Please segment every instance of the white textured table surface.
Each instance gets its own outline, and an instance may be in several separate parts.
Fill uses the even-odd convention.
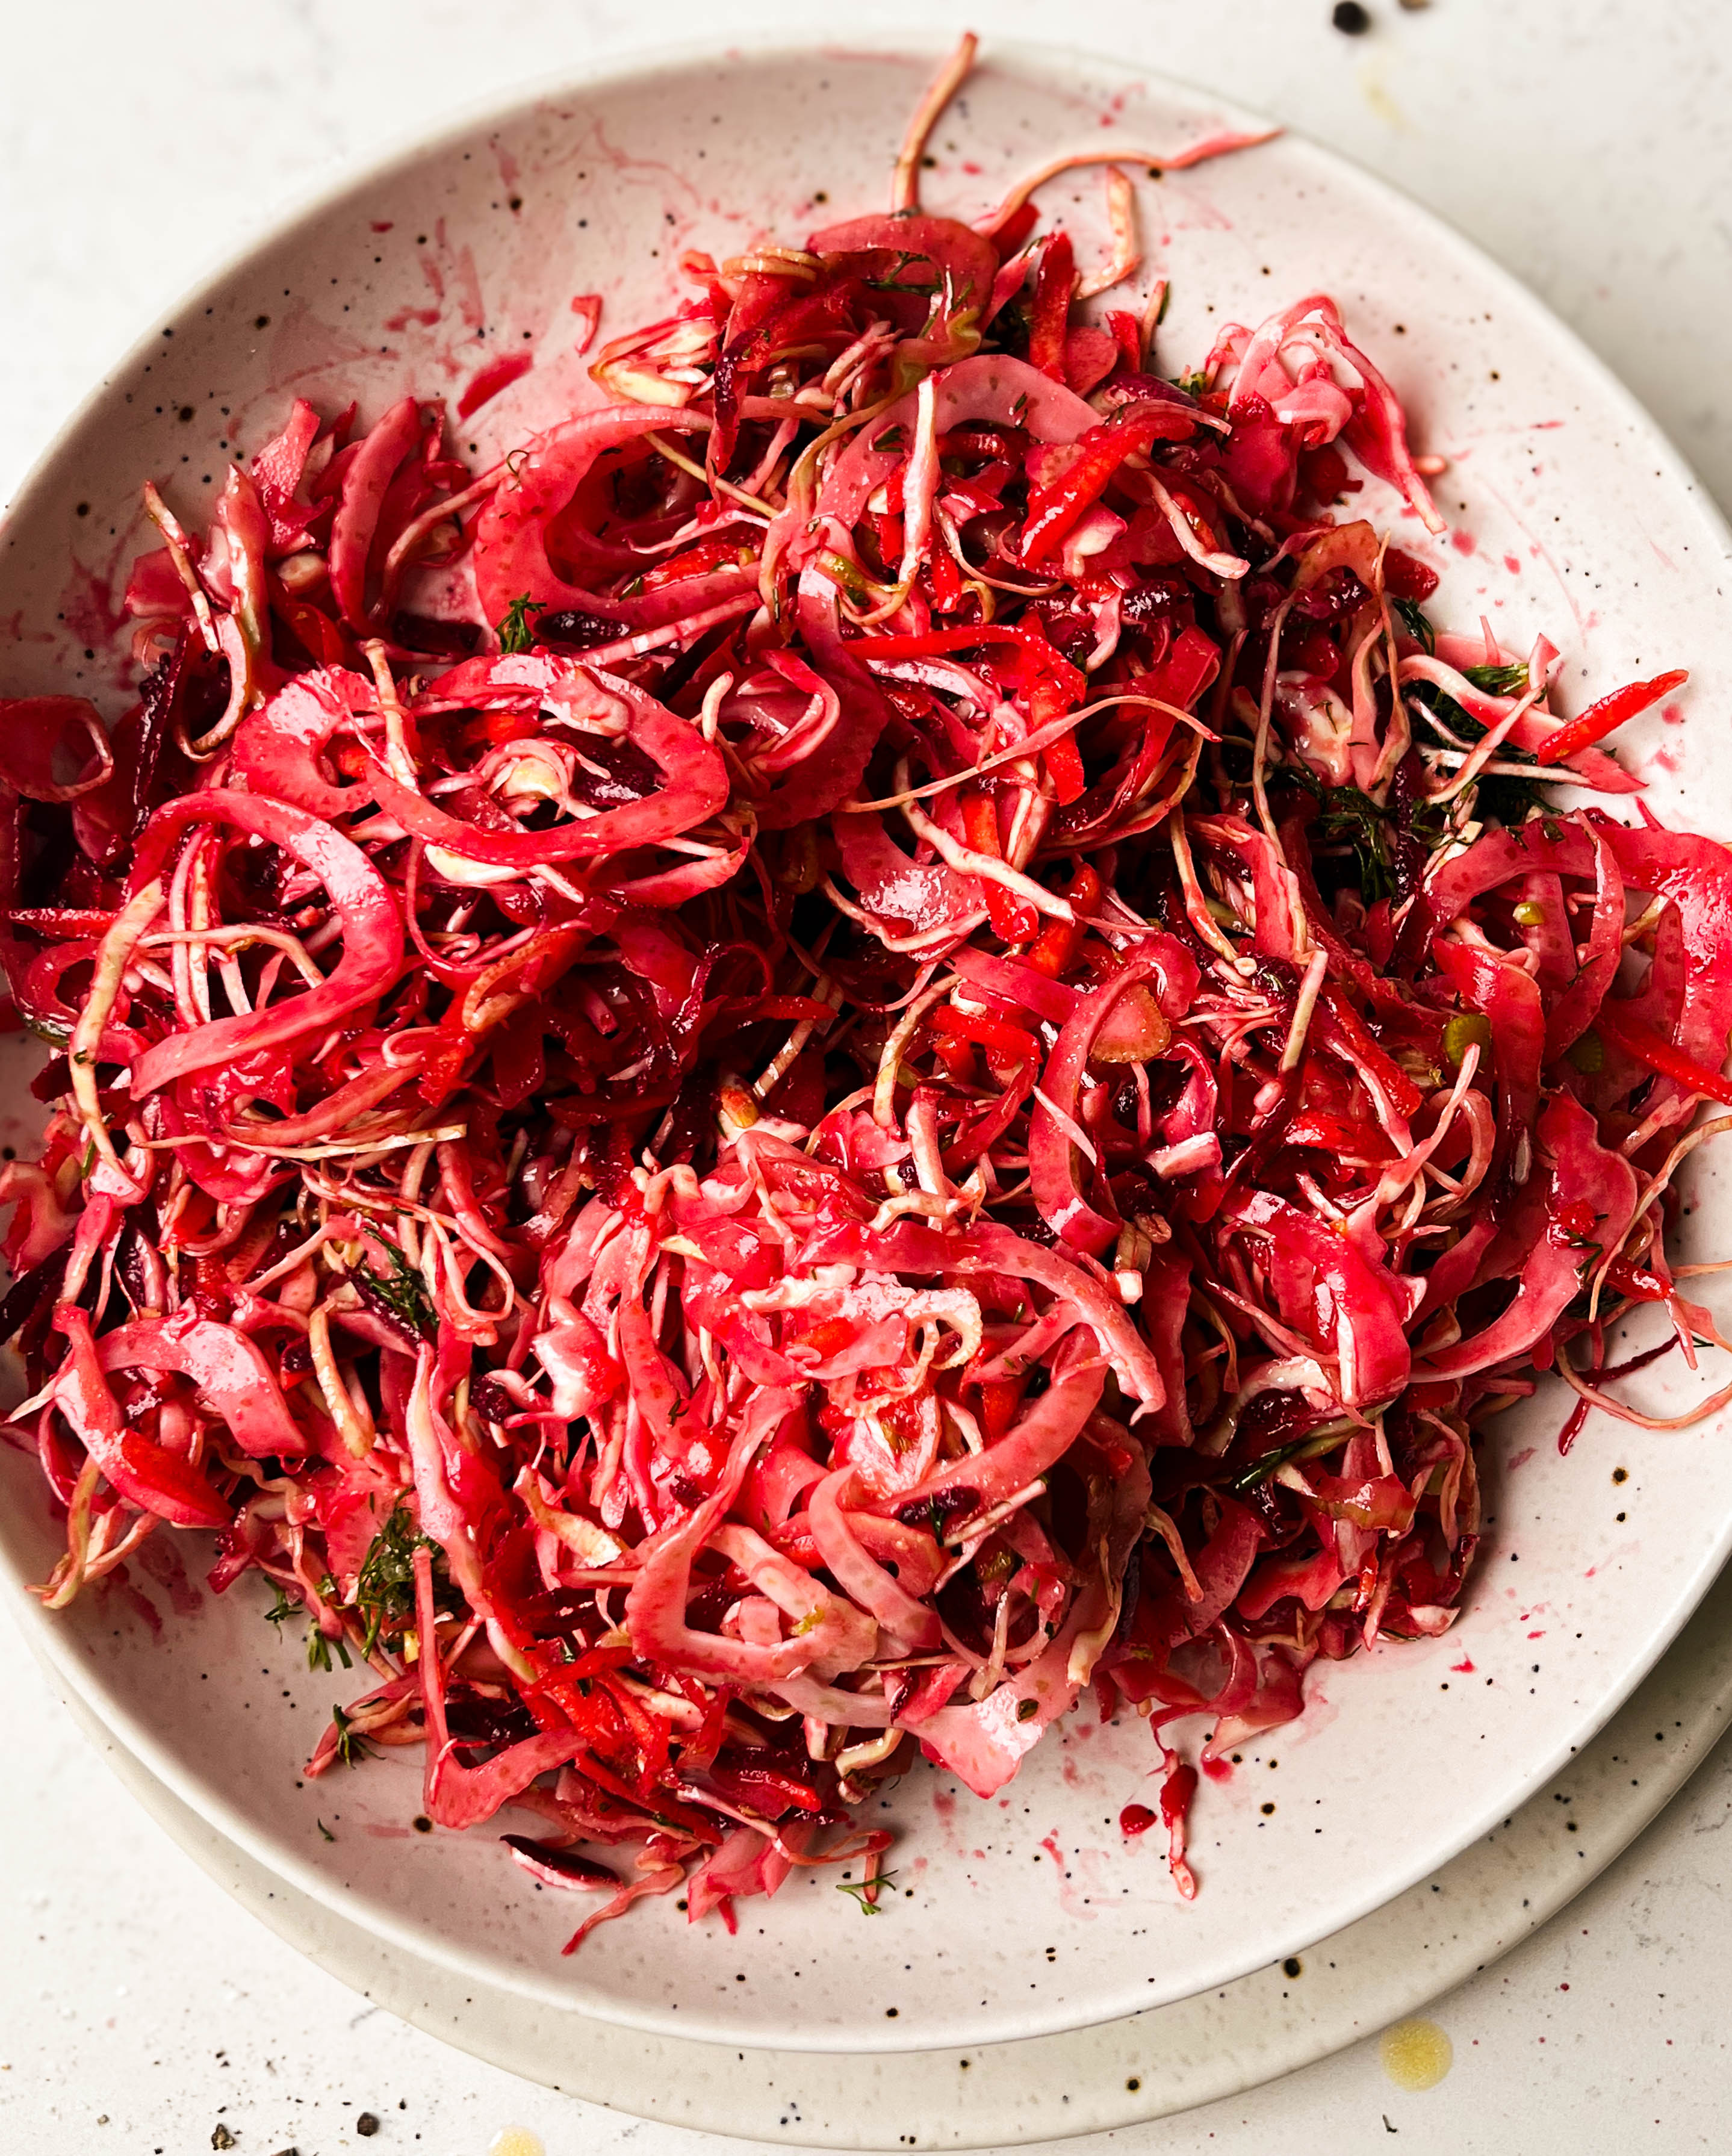
[[[1371,0],[1371,31],[1352,39],[1330,28],[1329,0],[1101,0],[1085,13],[1017,0],[874,8],[872,22],[1033,37],[1063,33],[1232,95],[1340,147],[1448,214],[1535,287],[1633,385],[1729,506],[1732,470],[1726,357],[1732,339],[1732,133],[1724,126],[1732,14],[1722,0],[1433,0],[1428,8]],[[612,0],[162,0],[11,8],[0,86],[0,496],[9,490],[90,380],[183,286],[320,174],[501,87],[645,43],[770,30],[846,36],[846,18],[781,0],[667,0],[653,13]],[[382,2156],[480,2156],[508,2123],[533,2128],[552,2156],[634,2148],[659,2156],[696,2156],[697,2138],[592,2111],[485,2068],[369,2009],[244,1917],[133,1807],[16,1650],[0,1654],[0,2149],[36,2156],[182,2156],[232,2133],[238,2156],[377,2148]],[[1549,1930],[1435,2010],[1456,2046],[1452,2074],[1422,2096],[1396,2091],[1367,2044],[1253,2097],[1109,2138],[1146,2155],[1351,2156],[1399,2144],[1411,2156],[1543,2156],[1555,2151],[1720,2149],[1728,2141],[1724,1938],[1732,1868],[1732,1757],[1722,1749],[1656,1829]]]

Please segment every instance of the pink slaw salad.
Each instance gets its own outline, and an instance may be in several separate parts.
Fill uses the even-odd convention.
[[[1,701],[0,950],[18,1019],[49,1042],[41,1158],[0,1168],[13,1286],[0,1312],[31,1389],[6,1435],[35,1450],[68,1542],[44,1599],[63,1608],[166,1529],[215,1536],[214,1588],[259,1573],[352,1684],[305,1771],[420,1747],[424,1824],[494,1829],[537,1881],[596,1897],[571,1943],[643,1896],[680,1892],[693,1921],[844,1861],[871,1911],[888,1836],[860,1807],[921,1753],[988,1797],[1084,1696],[1147,1718],[1177,1888],[1197,1772],[1300,1712],[1309,1667],[1453,1623],[1478,1537],[1477,1451],[1490,1418],[1555,1370],[1588,1405],[1657,1428],[1608,1391],[1607,1328],[1655,1301],[1686,1358],[1720,1337],[1665,1247],[1673,1177],[1732,1101],[1732,853],[1597,804],[1641,789],[1606,738],[1683,683],[1673,672],[1560,713],[1557,650],[1433,625],[1434,572],[1356,511],[1361,491],[1430,534],[1442,531],[1395,393],[1324,295],[1238,326],[1176,382],[1156,364],[1165,285],[1115,305],[1140,267],[1133,187],[1108,163],[1110,257],[1083,264],[1033,200],[1060,159],[972,226],[920,208],[925,136],[972,63],[971,38],[931,87],[897,162],[890,208],[722,262],[688,256],[689,300],[602,343],[591,370],[602,398],[478,473],[450,452],[441,403],[407,394],[366,427],[301,401],[192,532],[147,489],[161,544],[132,569],[139,700],[112,723],[76,696]],[[1145,161],[1171,170],[1260,140],[1224,136]]]

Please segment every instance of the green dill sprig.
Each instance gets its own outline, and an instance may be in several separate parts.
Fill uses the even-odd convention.
[[[409,1263],[394,1243],[382,1244],[392,1265],[392,1272],[387,1276],[367,1265],[361,1268],[377,1296],[408,1330],[429,1341],[437,1336],[437,1317],[421,1275]]]
[[[1445,747],[1475,743],[1483,737],[1487,728],[1435,683],[1421,680],[1403,685],[1403,696],[1422,739],[1432,745]]]
[[[1349,784],[1331,787],[1300,760],[1294,760],[1284,770],[1319,801],[1318,830],[1326,840],[1347,843],[1355,855],[1361,893],[1368,906],[1392,893],[1388,812],[1360,788]]]
[[[308,1669],[331,1673],[333,1667],[331,1656],[334,1650],[346,1671],[352,1667],[352,1661],[346,1641],[341,1634],[335,1636],[328,1636],[315,1623],[309,1628],[306,1644]]]
[[[1345,841],[1355,853],[1362,896],[1368,905],[1391,895],[1390,855],[1387,838],[1388,817],[1385,810],[1359,788],[1349,785],[1328,789],[1319,822],[1325,839]]]
[[[1509,774],[1494,774],[1479,780],[1474,803],[1477,816],[1483,822],[1496,821],[1511,830],[1518,829],[1535,814],[1549,815],[1555,806],[1551,793],[1537,782]]]
[[[853,1881],[845,1880],[837,1882],[837,1891],[853,1897],[865,1915],[875,1916],[883,1912],[882,1904],[878,1901],[869,1897],[879,1888],[886,1887],[897,1876],[894,1871],[880,1872],[870,1881]]]
[[[343,1764],[353,1766],[372,1757],[372,1753],[362,1737],[355,1732],[351,1720],[341,1707],[333,1705],[332,1721],[337,1732],[336,1756]]]
[[[1524,663],[1517,662],[1510,665],[1468,666],[1462,670],[1464,678],[1484,693],[1504,696],[1524,695],[1529,686],[1528,668]]]
[[[529,617],[546,609],[546,603],[535,600],[524,593],[513,599],[496,626],[502,653],[509,654],[528,650],[532,642],[532,632]]]
[[[305,1642],[306,1661],[310,1670],[331,1671],[333,1648],[345,1669],[353,1666],[346,1645],[341,1634],[334,1638],[326,1635],[315,1620],[310,1623]],[[273,1605],[262,1614],[278,1629],[279,1638],[284,1621],[306,1614],[305,1604],[294,1600],[279,1584]],[[339,1599],[337,1584],[328,1573],[320,1582],[318,1593],[324,1599],[335,1604]]]
[[[405,1507],[399,1504],[371,1545],[357,1575],[353,1605],[366,1626],[361,1651],[370,1657],[382,1635],[400,1633],[414,1614],[413,1558],[417,1548],[435,1546],[416,1529]]]
[[[392,1649],[401,1649],[401,1635],[414,1621],[414,1555],[418,1548],[438,1547],[418,1531],[407,1509],[400,1501],[367,1549],[351,1594],[345,1599],[336,1578],[327,1573],[319,1582],[317,1594],[327,1604],[352,1610],[365,1628],[359,1650],[363,1660],[370,1660],[382,1640]],[[345,1670],[354,1666],[347,1642],[342,1635],[327,1635],[314,1620],[305,1639],[309,1669],[331,1672],[333,1652]],[[262,1614],[279,1629],[289,1619],[306,1614],[303,1606],[279,1585],[274,1604]]]
[[[936,290],[936,285],[930,286],[910,285],[903,281],[903,273],[915,264],[925,263],[931,266],[931,258],[925,254],[899,249],[889,266],[888,275],[862,280],[866,290],[903,291]]]
[[[1419,741],[1434,746],[1471,746],[1483,739],[1488,729],[1432,682],[1419,681],[1405,685],[1403,695]],[[1495,821],[1511,829],[1518,829],[1536,812],[1549,814],[1553,807],[1552,795],[1540,781],[1537,763],[1535,778],[1505,772],[1486,774],[1478,781],[1473,805],[1478,821]],[[1535,763],[1531,752],[1507,740],[1499,746],[1498,757],[1504,763]],[[1481,675],[1501,677],[1518,670],[1468,669],[1468,679]],[[1450,742],[1441,728],[1455,737]]]
[[[1409,635],[1420,644],[1428,655],[1435,654],[1436,643],[1435,633],[1429,620],[1414,600],[1395,596],[1391,602],[1393,611]]]
[[[1227,1483],[1226,1487],[1232,1496],[1243,1496],[1278,1472],[1284,1466],[1309,1458],[1323,1456],[1345,1442],[1345,1431],[1330,1430],[1319,1434],[1314,1431],[1265,1452]]]

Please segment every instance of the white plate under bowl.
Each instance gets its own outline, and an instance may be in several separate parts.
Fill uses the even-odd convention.
[[[1601,1874],[1705,1763],[1732,1721],[1732,1573],[1723,1573],[1658,1667],[1553,1784],[1427,1880],[1312,1948],[1222,1987],[1112,2023],[997,2045],[873,2056],[751,2050],[608,2027],[401,1950],[286,1883],[208,1825],[120,1748],[75,1694],[64,1695],[119,1779],[208,1875],[276,1934],[372,2003],[495,2066],[614,2111],[742,2140],[854,2150],[1005,2147],[1119,2128],[1245,2093],[1421,2011],[1528,1939]]]
[[[1151,1836],[1126,1846],[1115,1824],[1125,1801],[1146,1795],[1153,1750],[1134,1717],[1102,1731],[1085,1712],[986,1804],[924,1768],[906,1778],[881,1814],[899,1832],[895,1914],[864,1922],[824,1872],[799,1874],[774,1902],[742,1904],[739,1938],[653,1902],[561,1960],[572,1908],[505,1866],[493,1834],[418,1835],[418,1777],[406,1758],[306,1784],[297,1771],[344,1685],[307,1672],[262,1622],[256,1586],[177,1614],[192,1593],[152,1575],[176,1544],[159,1536],[132,1584],[49,1620],[18,1598],[39,1650],[154,1776],[252,1857],[351,1922],[482,1983],[650,2032],[790,2050],[885,2051],[1028,2037],[1092,2025],[1215,1988],[1336,1931],[1426,1876],[1505,1817],[1588,1740],[1674,1636],[1732,1544],[1732,1450],[1718,1425],[1658,1438],[1591,1424],[1566,1461],[1552,1442],[1565,1405],[1551,1389],[1501,1420],[1488,1464],[1489,1530],[1460,1625],[1445,1639],[1315,1671],[1310,1710],[1198,1795],[1193,1848],[1203,1892],[1180,1903]],[[117,711],[127,670],[112,610],[139,532],[137,486],[151,475],[197,521],[234,444],[253,450],[298,392],[331,409],[356,393],[368,416],[407,388],[452,393],[503,351],[530,352],[535,368],[456,434],[484,459],[592,393],[574,350],[576,295],[605,294],[604,336],[665,310],[681,249],[728,254],[760,230],[782,235],[885,201],[889,162],[932,56],[772,51],[689,56],[540,91],[444,134],[328,194],[171,312],[78,413],[13,506],[0,551],[0,689],[47,690],[79,680]],[[1543,629],[1567,652],[1566,698],[1677,663],[1691,667],[1694,723],[1675,730],[1656,716],[1637,742],[1662,817],[1732,834],[1732,774],[1709,747],[1732,686],[1732,634],[1717,593],[1726,532],[1647,417],[1562,327],[1483,257],[1412,205],[1314,146],[1290,138],[1141,187],[1144,242],[1174,290],[1160,356],[1169,372],[1198,362],[1222,323],[1326,289],[1408,402],[1420,444],[1453,459],[1439,491],[1456,537],[1432,548],[1385,496],[1360,497],[1444,572],[1439,620],[1489,619],[1516,649]],[[928,205],[976,214],[1017,175],[1068,145],[1158,153],[1237,119],[1209,98],[1099,60],[995,48],[934,139]],[[27,1461],[0,1466],[0,1552],[13,1585],[47,1573],[55,1541]],[[1729,1212],[1711,1153],[1688,1178],[1688,1255],[1708,1255]],[[1098,175],[1052,187],[1087,259],[1104,239]],[[1693,1382],[1669,1362],[1649,1373],[1648,1399],[1670,1402]]]

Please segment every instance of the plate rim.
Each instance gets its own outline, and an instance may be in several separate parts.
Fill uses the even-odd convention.
[[[172,321],[200,307],[260,251],[287,240],[346,201],[471,135],[566,97],[591,97],[612,85],[825,55],[824,44],[772,31],[633,48],[588,67],[525,78],[451,110],[432,126],[402,130],[382,149],[342,162],[269,205],[172,304],[146,319]],[[525,1971],[507,1978],[489,1958],[397,1921],[392,1911],[371,1906],[360,1919],[344,1887],[249,1825],[246,1814],[213,1789],[125,1702],[90,1677],[73,1635],[40,1609],[0,1534],[0,1573],[26,1630],[80,1700],[171,1794],[263,1866],[342,1919],[467,1979],[606,2025],[680,2041],[667,2009],[573,2002]],[[1571,326],[1491,254],[1407,190],[1298,127],[1278,131],[1338,183],[1345,177],[1368,200],[1398,212],[1428,244],[1448,249],[1519,316],[1526,330],[1580,367],[1659,462],[1659,475],[1683,493],[1720,557],[1732,559],[1732,526],[1713,495],[1642,402]],[[1442,1863],[1453,1862],[1503,1817],[1527,1804],[1618,1713],[1677,1640],[1732,1553],[1732,1510],[1711,1548],[1673,1589],[1667,1613],[1620,1676],[1558,1744],[1443,1845]],[[1065,40],[986,36],[981,65],[1027,75],[1059,59],[1075,70],[1191,102],[1239,124],[1268,125],[1265,116],[1205,86]],[[146,328],[126,347],[58,426],[0,512],[0,534],[10,547],[13,520],[55,489],[56,467],[122,374],[151,352],[158,334]],[[952,45],[951,38],[876,28],[850,38],[847,54],[925,64]],[[1435,1847],[1412,1871],[1400,1870],[1337,1911],[1336,1931],[1358,1922],[1429,1876],[1440,1861]],[[1037,2041],[1115,2022],[1114,2009],[1077,2020],[1074,2007],[1039,2033],[997,2041]],[[858,2043],[819,2035],[787,2049],[803,2056],[847,2056]],[[1318,1936],[1303,1922],[1276,1938],[1268,1960],[1309,1949]],[[920,2049],[912,2029],[876,2040],[869,2055],[885,2058]],[[720,2025],[713,2035],[683,2040],[724,2047],[740,2041]],[[1239,1979],[1230,1972],[1203,1981],[1198,1993]]]
[[[1181,2016],[1195,2018],[1202,1994],[1125,2017],[1032,2038],[903,2053],[779,2051],[633,2030],[602,2046],[585,2040],[594,2020],[574,2006],[537,2008],[569,2041],[553,2064],[535,2027],[508,2048],[489,2043],[461,1975],[420,1953],[394,1963],[377,1932],[300,1891],[232,1841],[153,1777],[75,1694],[64,1699],[74,1721],[123,1788],[234,1902],[337,1981],[441,2041],[535,2083],[614,2112],[694,2130],[800,2148],[903,2150],[912,2145],[964,2149],[1044,2143],[1144,2124],[1248,2092],[1325,2059],[1398,2020],[1422,2011],[1538,1935],[1654,1825],[1732,1729],[1732,1567],[1721,1574],[1666,1656],[1577,1758],[1580,1770],[1603,1750],[1617,1772],[1586,1803],[1579,1789],[1570,1794],[1574,1835],[1538,1835],[1544,1870],[1497,1853],[1556,1820],[1544,1785],[1496,1830],[1363,1918],[1316,1943],[1349,1950],[1356,1930],[1403,1934],[1360,1942],[1373,1957],[1355,1991],[1272,2036],[1259,1990],[1273,1986],[1273,1964],[1220,1988],[1211,2019],[1244,2010],[1263,2040],[1235,2053],[1214,2042],[1176,2084],[1158,2038]],[[1070,2062],[1106,2085],[1057,2120],[1022,2112],[1007,2087],[1019,2071],[1048,2082]],[[1617,1752],[1620,1729],[1678,1708],[1683,1730],[1632,1798]],[[1447,1906],[1450,1887],[1473,1871],[1510,1875],[1474,1922],[1438,1932],[1422,1914]],[[523,2016],[520,1994],[485,1982],[486,2010],[511,2029]],[[967,2096],[964,2116],[918,2078],[930,2071]],[[720,2107],[694,2115],[721,2068]],[[961,2060],[1009,2069],[959,2080]],[[827,2096],[846,2125],[837,2127],[814,2108]],[[810,2097],[788,2087],[802,2074],[817,2084]],[[786,2123],[789,2098],[812,2116]],[[1392,1978],[1376,1964],[1399,1954]]]

